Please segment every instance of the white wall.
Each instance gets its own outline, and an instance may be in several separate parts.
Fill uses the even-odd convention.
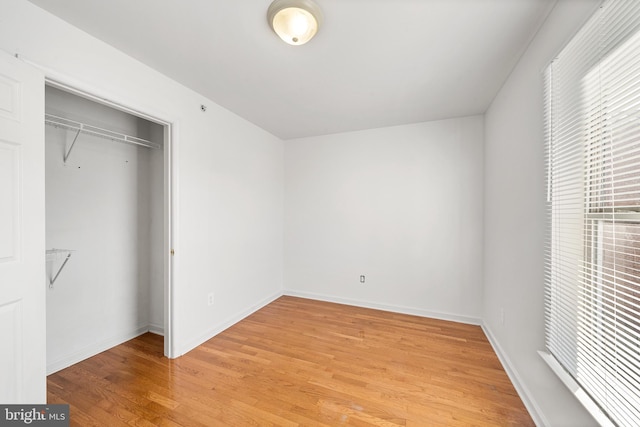
[[[479,322],[482,297],[482,160],[483,117],[462,118],[286,141],[285,152],[285,287],[288,293],[470,322]],[[366,275],[365,284],[359,282],[359,275]]]
[[[131,338],[149,329],[152,309],[155,316],[163,313],[163,301],[150,296],[163,293],[163,252],[152,245],[152,236],[162,242],[164,213],[162,209],[163,184],[162,173],[163,159],[162,150],[153,150],[111,141],[86,134],[80,134],[65,164],[63,157],[75,136],[75,132],[47,126],[45,130],[46,206],[46,248],[63,248],[75,250],[52,288],[47,290],[47,373],[54,372]],[[152,127],[161,128],[155,132],[157,142],[162,143],[162,127],[76,96],[48,87],[45,96],[47,113],[139,137],[148,138]],[[53,277],[61,266],[62,258],[47,263],[48,278]],[[160,208],[152,209],[151,200],[160,200]],[[162,327],[161,319],[152,319]],[[152,170],[161,172],[153,177]]]
[[[283,147],[282,141],[190,90],[24,0],[4,0],[0,20],[0,48],[12,54],[16,53],[46,68],[47,74],[102,97],[174,123],[174,162],[177,182],[176,199],[174,276],[174,353],[179,355],[199,344],[226,326],[280,294],[282,289]],[[207,306],[208,292],[215,292],[215,305]],[[201,112],[200,104],[208,105],[206,113]]]
[[[543,137],[542,71],[591,13],[600,0],[560,0],[501,90],[486,114],[485,132],[484,293],[483,319],[487,330],[510,367],[533,412],[539,415],[538,420],[543,425],[584,427],[596,424],[593,420],[538,356],[537,351],[544,349],[544,288],[543,265],[545,225],[545,204]],[[500,320],[504,309],[504,325]]]

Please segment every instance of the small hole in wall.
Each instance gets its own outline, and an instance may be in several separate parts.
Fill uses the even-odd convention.
[[[206,112],[207,108],[207,106],[203,104],[200,107],[200,108],[202,112]]]

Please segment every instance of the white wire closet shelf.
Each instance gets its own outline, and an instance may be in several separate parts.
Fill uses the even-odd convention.
[[[45,123],[52,126],[77,132],[74,139],[64,156],[64,162],[66,162],[75,144],[80,133],[87,134],[115,141],[154,149],[158,149],[162,148],[160,144],[141,138],[117,132],[57,116],[49,114],[45,114]]]

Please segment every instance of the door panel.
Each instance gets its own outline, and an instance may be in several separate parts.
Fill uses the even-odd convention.
[[[21,333],[22,329],[21,322],[21,301],[14,301],[0,306],[0,335],[2,338],[2,351],[0,351],[0,378],[2,378],[2,382],[0,382],[0,403],[16,402],[16,393],[20,394],[22,386],[22,352]]]
[[[21,175],[20,166],[21,155],[18,144],[14,142],[0,140],[0,194],[2,194],[2,202],[0,205],[0,237],[0,263],[11,262],[15,262],[20,251],[18,245],[20,241],[19,232],[20,228],[19,217],[19,203],[18,196],[20,193],[20,179]]]
[[[46,403],[46,374],[45,276],[44,147],[44,76],[40,71],[0,51],[0,341],[0,403]]]
[[[19,122],[20,118],[20,85],[19,81],[12,79],[8,75],[0,74],[0,117],[1,117]]]

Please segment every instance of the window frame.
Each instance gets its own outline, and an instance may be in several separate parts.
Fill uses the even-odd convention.
[[[543,358],[602,426],[616,426],[598,402],[608,407],[613,417],[623,424],[640,420],[635,414],[628,418],[629,408],[617,403],[616,399],[640,406],[640,377],[634,373],[627,374],[633,366],[640,366],[637,350],[639,339],[629,338],[632,329],[640,328],[640,267],[640,254],[627,255],[636,247],[633,243],[640,242],[640,232],[616,241],[616,225],[640,226],[640,149],[627,149],[627,145],[640,147],[640,133],[631,140],[622,137],[624,150],[618,144],[618,133],[630,124],[640,126],[640,85],[634,79],[630,91],[635,102],[621,110],[618,92],[613,93],[611,110],[605,89],[610,89],[608,78],[616,82],[616,90],[623,86],[617,81],[629,78],[626,69],[616,74],[604,69],[617,61],[630,49],[640,47],[640,6],[624,0],[606,0],[569,44],[576,43],[568,55],[575,63],[563,64],[557,69],[564,79],[568,74],[575,80],[559,81],[560,88],[556,94],[555,60],[545,70],[545,138],[547,173],[547,240],[545,262],[545,309],[546,351],[540,352]],[[607,224],[611,224],[613,272],[606,262]],[[609,36],[607,25],[615,25],[619,20],[628,27],[603,43],[599,37]],[[597,55],[586,49],[595,40],[600,42],[596,49],[609,44]],[[556,128],[555,120],[570,122],[575,129]],[[571,167],[556,169],[556,159],[563,158]],[[566,132],[559,148],[555,143],[556,133]],[[554,97],[559,92],[571,100],[557,103]],[[633,279],[638,279],[638,283],[628,281],[626,269],[634,270]],[[563,209],[571,210],[573,216],[564,216]],[[634,154],[629,160],[619,152]],[[634,313],[629,323],[626,309]],[[584,51],[587,59],[575,55]],[[616,256],[622,256],[620,264],[616,263]],[[618,396],[605,403],[609,396]],[[633,11],[633,15],[620,12]],[[631,359],[624,353],[630,351]]]

